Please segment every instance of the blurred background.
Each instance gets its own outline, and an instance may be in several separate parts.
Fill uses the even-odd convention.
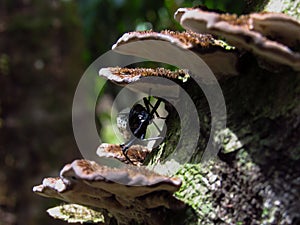
[[[180,30],[179,26],[173,19],[173,15],[177,8],[202,4],[229,11],[241,12],[241,4],[234,4],[230,1],[223,1],[209,0],[204,1],[172,0],[73,0],[0,0],[0,172],[0,225],[25,224],[65,224],[49,217],[46,212],[47,208],[58,205],[59,201],[44,198],[34,195],[31,188],[42,181],[43,177],[50,176],[56,176],[63,165],[81,157],[74,140],[71,121],[71,113],[72,101],[76,86],[83,73],[90,63],[108,50],[124,32],[149,29],[157,31],[164,29]],[[109,119],[109,110],[100,110],[97,114],[100,128],[102,121]],[[113,99],[114,92],[105,91],[101,96],[109,102]],[[110,142],[111,136],[102,131],[105,141]]]

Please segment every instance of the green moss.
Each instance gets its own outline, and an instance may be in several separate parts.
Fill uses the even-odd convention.
[[[234,50],[237,48],[235,47],[230,45],[224,41],[222,40],[215,40],[216,45],[219,46],[223,47],[225,50],[230,51]]]
[[[194,209],[197,215],[197,222],[194,224],[211,224],[215,216],[215,210],[212,204],[212,198],[213,198],[211,190],[215,189],[220,184],[217,180],[217,176],[211,172],[212,162],[208,162],[207,164],[186,164],[180,169],[176,175],[177,177],[181,178],[183,183],[181,189],[175,193],[176,197],[183,201]]]
[[[56,219],[58,219],[66,221],[69,223],[104,223],[104,216],[99,212],[91,209],[87,207],[75,204],[66,204],[64,205],[63,205],[48,209],[47,211],[49,215]]]
[[[270,0],[268,4],[264,9],[264,10],[268,11],[277,12],[281,12],[293,17],[298,20],[300,20],[300,0]]]
[[[216,138],[218,142],[222,141],[221,146],[222,152],[226,154],[226,153],[230,153],[240,149],[243,145],[240,141],[235,133],[228,128],[224,129],[225,130],[220,131]]]

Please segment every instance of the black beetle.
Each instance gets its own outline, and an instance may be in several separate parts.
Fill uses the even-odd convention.
[[[130,129],[132,135],[131,135],[129,139],[130,140],[125,143],[120,145],[122,149],[122,151],[127,160],[132,163],[132,162],[127,155],[128,150],[133,144],[139,140],[150,140],[150,139],[145,139],[148,126],[151,124],[153,119],[154,119],[154,115],[159,118],[164,119],[166,119],[158,115],[157,110],[160,105],[162,101],[162,99],[158,98],[156,98],[157,100],[154,106],[150,103],[150,95],[148,98],[144,97],[143,100],[145,106],[144,106],[140,104],[136,104],[131,108],[128,116],[128,120],[124,123],[124,121],[119,121],[118,124],[118,128],[124,130],[124,127],[126,130]],[[158,138],[151,138],[152,141],[153,140],[157,139],[161,139],[161,137],[156,137]],[[160,131],[160,130],[155,123],[153,123],[158,130]],[[124,126],[124,124],[126,124],[126,129]]]

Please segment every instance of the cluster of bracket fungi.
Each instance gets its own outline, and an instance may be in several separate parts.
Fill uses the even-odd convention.
[[[226,77],[239,75],[239,60],[242,55],[247,52],[255,55],[260,65],[265,69],[273,69],[279,67],[300,71],[300,52],[298,52],[300,44],[300,22],[284,14],[263,12],[239,16],[214,12],[201,8],[180,8],[175,14],[175,18],[187,31],[183,32],[169,31],[156,32],[152,31],[132,32],[124,34],[113,47],[115,51],[125,54],[148,58],[149,54],[155,57],[152,46],[143,45],[143,40],[158,40],[166,42],[175,46],[182,51],[188,50],[197,54],[210,68],[218,79]],[[142,146],[131,146],[128,152],[128,156],[135,163],[121,168],[112,168],[100,165],[94,162],[86,160],[76,160],[62,169],[58,178],[45,178],[42,184],[33,188],[34,192],[42,196],[60,199],[67,202],[80,204],[103,210],[116,219],[118,224],[130,224],[134,221],[141,224],[162,224],[161,217],[157,210],[166,209],[175,210],[184,207],[184,204],[173,196],[174,192],[178,191],[182,182],[177,178],[168,177],[156,174],[136,165],[141,165],[150,151]],[[134,82],[145,76],[162,76],[170,79],[174,79],[185,74],[185,70],[171,71],[164,69],[145,69],[139,68],[133,69],[117,68],[104,68],[100,70],[99,75],[119,85],[124,85]],[[102,157],[111,157],[126,162],[119,145],[103,144],[97,149],[97,154]],[[128,48],[127,43],[141,43],[143,50]],[[217,39],[219,38],[225,39],[226,43]]]
[[[150,224],[160,224],[157,214],[155,209],[159,207],[176,210],[184,207],[183,203],[171,195],[180,189],[181,183],[180,179],[162,176],[140,167],[113,168],[100,165],[92,161],[84,160],[76,160],[68,164],[61,170],[59,178],[45,178],[42,184],[33,188],[34,192],[43,196],[60,199],[64,201],[88,206],[108,211],[110,215],[114,217],[120,224],[131,224],[131,220],[141,223],[145,223],[145,221],[157,221]]]

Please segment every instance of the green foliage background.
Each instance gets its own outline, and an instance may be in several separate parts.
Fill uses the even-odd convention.
[[[108,50],[121,34],[128,31],[152,29],[158,31],[165,29],[178,30],[183,30],[173,18],[173,16],[177,9],[181,7],[191,7],[199,5],[204,5],[211,9],[216,9],[228,12],[240,14],[249,11],[254,8],[255,1],[233,0],[225,0],[221,1],[215,0],[158,0],[152,1],[140,0],[77,0],[79,13],[82,19],[83,29],[86,40],[86,45],[85,60],[92,60],[104,51]]]

